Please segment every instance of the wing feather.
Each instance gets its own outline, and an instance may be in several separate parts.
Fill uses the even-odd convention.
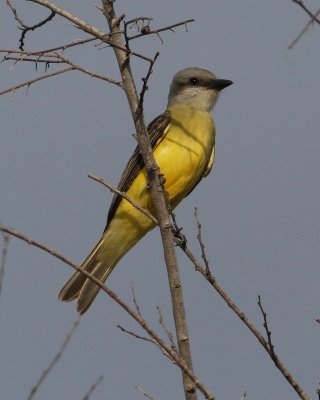
[[[126,166],[119,183],[117,187],[119,191],[125,192],[129,189],[132,183],[139,173],[144,166],[143,158],[140,153],[139,144],[135,149]],[[166,129],[171,121],[171,117],[169,111],[165,111],[164,113],[160,115],[156,118],[148,125],[147,129],[150,142],[152,149],[154,150],[164,137],[166,132]],[[115,194],[112,200],[108,214],[107,223],[105,230],[106,230],[114,215],[122,199],[119,195]]]

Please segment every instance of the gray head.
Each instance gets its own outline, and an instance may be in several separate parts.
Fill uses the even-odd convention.
[[[175,74],[172,81],[168,98],[168,107],[169,107],[175,104],[189,104],[202,111],[211,111],[217,100],[220,91],[233,83],[232,81],[217,78],[212,72],[198,67],[190,67],[182,70]]]

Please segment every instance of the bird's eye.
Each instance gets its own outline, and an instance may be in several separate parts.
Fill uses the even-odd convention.
[[[199,85],[199,79],[195,77],[193,77],[189,79],[189,83],[196,86]]]

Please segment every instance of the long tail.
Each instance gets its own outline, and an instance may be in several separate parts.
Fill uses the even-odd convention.
[[[100,288],[84,275],[80,272],[76,272],[72,276],[62,288],[59,294],[59,299],[65,301],[71,301],[77,298],[77,310],[81,315],[88,309],[97,295]],[[81,265],[81,267],[101,281],[104,282],[108,277],[117,263],[119,259],[110,260],[111,262],[107,263],[101,260],[101,252],[104,242],[103,236],[98,243]]]
[[[90,273],[102,282],[106,280],[121,258],[150,230],[154,225],[147,217],[141,218],[141,212],[133,210],[137,217],[130,215],[130,218],[124,218],[121,214],[119,218],[114,218],[111,224],[98,243],[81,265],[83,269]],[[75,272],[61,290],[59,295],[59,299],[65,301],[71,301],[77,298],[77,310],[81,315],[88,309],[100,290],[100,288],[86,276],[80,272]]]

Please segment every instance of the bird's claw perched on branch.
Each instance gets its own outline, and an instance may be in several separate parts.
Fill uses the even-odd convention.
[[[183,248],[186,246],[187,242],[187,240],[186,236],[182,233],[182,227],[180,228],[176,227],[172,227],[172,231],[174,236],[176,240],[175,245],[180,247]]]

